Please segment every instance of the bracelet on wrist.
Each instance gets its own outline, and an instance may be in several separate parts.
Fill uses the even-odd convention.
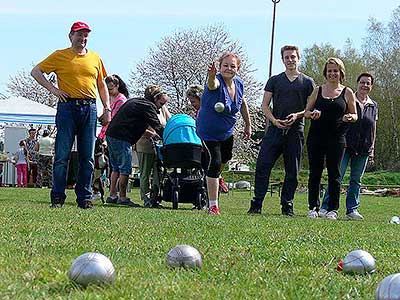
[[[112,112],[111,108],[104,108],[105,112],[106,111]]]

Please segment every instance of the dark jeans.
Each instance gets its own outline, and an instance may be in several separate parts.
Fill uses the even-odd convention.
[[[298,176],[301,160],[301,156],[304,143],[304,132],[294,129],[289,129],[287,132],[275,127],[270,127],[263,138],[260,151],[257,159],[255,177],[254,202],[261,207],[268,189],[270,174],[275,163],[281,154],[283,154],[284,165],[285,169],[285,176],[281,196],[281,205],[284,206],[293,201],[295,192],[298,184]]]
[[[65,191],[67,179],[67,168],[72,146],[76,135],[77,139],[77,148],[79,155],[79,163],[78,172],[76,180],[75,190],[78,204],[91,199],[91,185],[94,166],[94,146],[97,120],[96,103],[76,105],[73,101],[67,102],[59,102],[57,108],[56,120],[57,132],[55,143],[55,153],[53,171],[53,185],[51,193],[52,202],[56,199],[66,199]]]
[[[340,167],[343,156],[344,155],[345,143],[340,143],[335,139],[328,141],[319,139],[312,136],[309,136],[307,140],[307,146],[309,162],[309,168],[308,193],[309,209],[311,210],[315,208],[319,211],[320,202],[320,198],[319,200],[321,179],[325,160],[328,173],[329,196],[328,207],[327,211],[338,210],[339,204],[341,181]]]

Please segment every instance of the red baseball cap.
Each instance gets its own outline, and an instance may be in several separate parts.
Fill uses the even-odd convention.
[[[71,31],[75,31],[86,30],[91,31],[91,30],[88,24],[85,23],[80,21],[78,21],[74,23],[73,24],[71,27]]]

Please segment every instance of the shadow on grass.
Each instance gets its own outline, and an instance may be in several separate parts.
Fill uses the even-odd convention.
[[[86,287],[82,286],[70,281],[71,282],[65,283],[66,282],[55,283],[51,283],[48,287],[49,294],[56,296],[68,295],[72,293],[84,293],[84,292],[92,290],[99,291],[110,287],[110,285],[103,285],[103,286],[92,284]]]

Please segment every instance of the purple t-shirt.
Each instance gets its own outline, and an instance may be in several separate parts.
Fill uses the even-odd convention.
[[[219,72],[216,77],[219,81],[220,85],[218,89],[210,91],[206,83],[201,99],[201,106],[196,121],[197,135],[204,141],[224,141],[233,135],[234,126],[237,120],[237,115],[241,108],[244,91],[244,86],[243,81],[240,77],[236,76],[233,78],[236,88],[235,99],[231,99],[226,84]],[[218,102],[224,103],[225,107],[224,111],[220,113],[215,111],[214,106]]]

